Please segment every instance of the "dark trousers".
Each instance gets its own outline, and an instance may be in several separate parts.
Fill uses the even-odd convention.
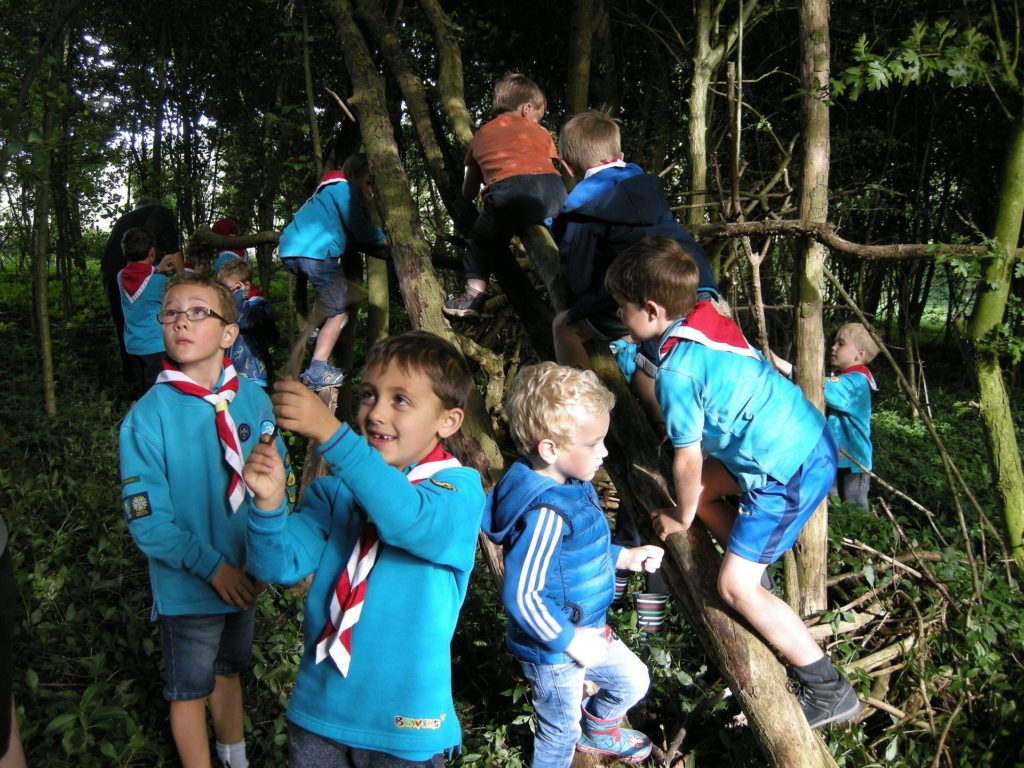
[[[566,190],[560,176],[553,174],[532,174],[511,177],[490,186],[484,195],[484,207],[468,236],[468,246],[464,256],[465,278],[487,280],[492,272],[493,259],[500,258],[512,238],[528,226],[539,224],[558,214],[566,196]]]
[[[837,486],[841,501],[853,502],[866,512],[870,512],[869,501],[870,475],[859,472],[855,473],[846,468],[838,469],[837,478]]]
[[[386,753],[350,747],[310,732],[293,723],[288,722],[289,765],[293,768],[443,768],[444,760],[442,754],[425,761],[409,761]]]

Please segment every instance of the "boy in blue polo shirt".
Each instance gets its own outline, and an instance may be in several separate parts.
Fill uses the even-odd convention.
[[[383,768],[439,766],[458,749],[461,739],[451,691],[450,643],[471,573],[484,499],[480,476],[445,452],[440,442],[458,432],[473,379],[464,358],[448,341],[424,331],[414,331],[379,342],[367,355],[358,419],[362,435],[338,421],[318,397],[294,380],[276,383],[273,398],[280,426],[317,440],[331,473],[315,481],[306,491],[295,515],[287,515],[281,459],[267,446],[256,446],[243,474],[255,497],[255,512],[250,515],[247,543],[250,569],[259,579],[292,584],[314,573],[305,604],[305,647],[288,712],[289,765],[295,768],[335,765]]]
[[[661,358],[656,377],[656,395],[665,418],[667,435],[675,450],[673,470],[677,507],[653,512],[655,528],[663,538],[687,530],[697,516],[726,551],[717,583],[723,600],[746,619],[794,667],[799,700],[809,724],[814,728],[851,719],[861,708],[854,690],[818,647],[797,612],[762,586],[763,571],[793,546],[800,531],[829,490],[835,477],[837,449],[821,413],[744,338],[741,329],[707,302],[696,303],[698,268],[678,244],[667,238],[648,238],[625,252],[609,267],[605,283],[620,307],[620,317],[636,341],[658,340]],[[739,513],[722,498],[739,495]]]
[[[256,587],[246,571],[245,535],[250,502],[241,475],[244,460],[256,442],[276,432],[271,403],[259,386],[237,375],[226,354],[239,332],[234,301],[226,289],[204,275],[187,272],[169,285],[153,322],[160,328],[167,358],[155,385],[131,408],[120,429],[122,511],[134,541],[148,559],[154,614],[159,622],[165,681],[163,695],[170,703],[170,726],[182,766],[211,765],[205,711],[211,710],[218,758],[231,768],[246,768],[243,708],[239,673],[250,667]],[[285,453],[282,440],[267,449]]]

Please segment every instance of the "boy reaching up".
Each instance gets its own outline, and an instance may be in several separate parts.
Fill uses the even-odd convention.
[[[717,585],[724,601],[746,619],[795,669],[799,702],[812,728],[853,718],[861,708],[855,692],[820,649],[795,611],[761,585],[765,568],[792,547],[801,529],[830,489],[835,475],[837,449],[821,413],[744,338],[741,329],[706,302],[697,303],[698,268],[673,239],[649,238],[620,255],[609,268],[605,283],[620,307],[619,316],[636,341],[657,340],[660,360],[656,376],[656,396],[666,422],[667,437],[675,449],[673,471],[677,507],[653,512],[655,527],[663,539],[686,530],[698,516],[725,551]],[[725,496],[739,496],[739,512],[723,500]]]
[[[287,715],[290,765],[295,768],[335,765],[404,767],[440,765],[457,751],[462,737],[451,694],[450,643],[472,569],[484,495],[479,475],[446,452],[441,443],[460,429],[472,378],[464,358],[448,341],[427,332],[414,331],[379,342],[367,355],[358,419],[362,436],[337,420],[316,395],[293,379],[276,383],[273,398],[280,426],[316,440],[331,472],[307,488],[296,514],[287,515],[283,466],[270,446],[256,446],[243,473],[254,495],[255,510],[250,516],[247,542],[250,571],[260,579],[292,584],[314,573],[305,605],[305,648]]]

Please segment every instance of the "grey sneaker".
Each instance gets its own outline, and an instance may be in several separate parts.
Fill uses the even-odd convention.
[[[340,369],[330,365],[326,365],[317,373],[311,373],[311,369],[308,369],[300,375],[300,381],[314,392],[318,392],[327,388],[340,386],[343,382],[345,378],[344,372]]]
[[[790,680],[787,688],[796,695],[810,728],[819,728],[830,723],[848,721],[857,715],[861,708],[861,704],[854,690],[848,681],[841,676],[834,682],[813,685]]]
[[[477,318],[481,316],[486,299],[486,294],[482,292],[472,293],[467,290],[460,294],[450,294],[444,303],[442,311],[446,315],[452,317],[470,317]]]

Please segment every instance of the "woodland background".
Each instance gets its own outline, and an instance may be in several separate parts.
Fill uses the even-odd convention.
[[[458,198],[465,142],[489,114],[489,88],[506,70],[525,71],[546,90],[551,131],[577,110],[606,105],[622,120],[625,157],[664,177],[667,197],[712,255],[723,287],[749,337],[798,362],[798,382],[819,401],[827,337],[843,322],[864,317],[889,347],[873,366],[881,385],[874,416],[877,479],[871,516],[836,503],[823,513],[777,576],[868,705],[857,724],[815,735],[806,730],[770,652],[723,611],[714,594],[715,549],[700,529],[671,543],[673,597],[667,634],[643,642],[629,608],[613,612],[612,622],[651,665],[655,685],[631,720],[656,738],[659,765],[1024,765],[1019,691],[1024,681],[1019,572],[1024,506],[1020,461],[1021,262],[1017,251],[1024,198],[1021,8],[1019,0],[727,1],[584,0],[487,4],[452,0],[176,3],[0,2],[0,398],[0,509],[9,523],[22,603],[15,688],[30,765],[174,765],[144,564],[118,515],[117,424],[130,405],[99,283],[98,260],[109,224],[143,194],[155,194],[174,210],[197,255],[223,244],[202,227],[225,214],[240,222],[287,336],[299,328],[289,284],[272,259],[277,232],[311,191],[321,171],[362,147],[375,174],[378,214],[389,233],[391,258],[350,265],[369,284],[370,298],[349,345],[354,368],[371,340],[414,325],[451,336],[476,363],[480,385],[458,451],[494,479],[510,456],[500,405],[503,387],[521,365],[551,355],[549,320],[562,299],[543,232],[525,233],[482,322],[447,325],[439,311],[444,292],[459,286],[460,242],[474,211]],[[454,644],[457,700],[465,731],[464,765],[522,766],[529,753],[530,708],[515,664],[502,647],[503,622],[485,548]],[[249,751],[256,765],[285,765],[283,711],[300,650],[301,600],[274,588],[260,599],[255,672],[246,682]],[[600,349],[593,364],[619,394],[604,496],[636,512],[661,504],[655,440]],[[292,455],[300,464],[307,446],[293,440]]]

